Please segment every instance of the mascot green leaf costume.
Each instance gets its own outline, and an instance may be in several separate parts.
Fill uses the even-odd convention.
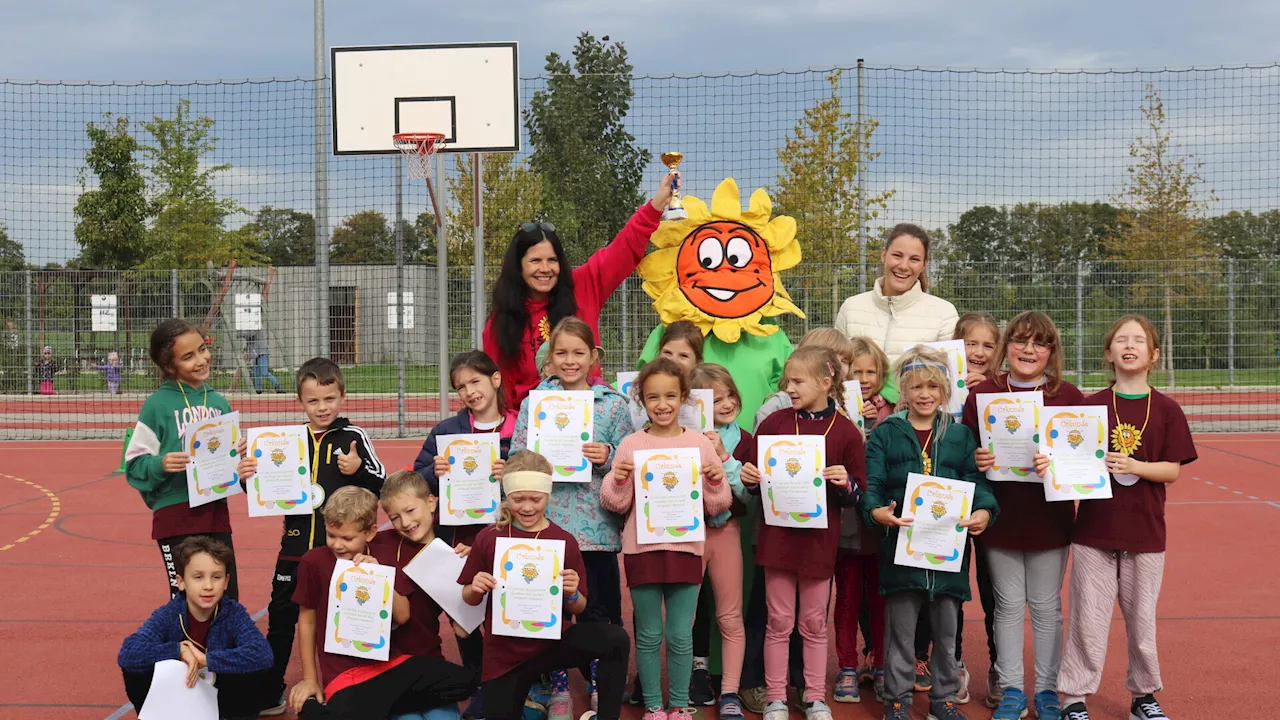
[[[751,197],[749,210],[742,211],[737,183],[731,178],[723,180],[714,192],[710,207],[697,197],[685,196],[686,221],[662,223],[650,240],[658,249],[645,257],[637,269],[662,323],[652,331],[641,354],[640,365],[656,357],[665,325],[682,320],[692,321],[705,334],[704,361],[725,366],[734,378],[744,401],[737,424],[751,431],[755,414],[767,396],[776,391],[792,344],[773,318],[786,313],[805,316],[791,301],[782,284],[780,273],[797,265],[802,260],[793,217],[772,217],[772,203],[766,191],[758,188]]]

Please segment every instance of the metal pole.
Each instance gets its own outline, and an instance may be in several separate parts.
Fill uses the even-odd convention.
[[[623,363],[619,366],[625,369],[629,369],[628,363],[632,357],[629,327],[629,297],[628,278],[624,278],[620,286],[621,296],[621,309],[622,355]],[[597,342],[603,344],[602,338],[597,338]]]
[[[395,169],[395,194],[396,214],[395,227],[396,301],[395,305],[396,319],[395,333],[397,372],[397,433],[400,438],[406,436],[406,385],[405,362],[405,317],[406,311],[404,277],[404,229],[403,206],[403,155],[397,155]]]
[[[444,193],[445,183],[445,168],[443,155],[436,153],[435,158],[435,186],[437,193],[436,239],[437,243],[437,311],[439,351],[438,366],[440,414],[438,418],[442,421],[448,417],[450,380],[448,375],[449,355],[448,297],[447,244],[446,238],[447,226],[446,198]]]
[[[856,76],[857,82],[857,110],[858,154],[857,179],[858,198],[857,213],[857,237],[859,252],[858,286],[855,294],[862,292],[866,289],[866,247],[867,243],[864,208],[863,204],[865,195],[865,169],[861,155],[862,153],[865,111],[864,96],[864,59],[858,58]]]
[[[1227,351],[1228,373],[1228,386],[1234,386],[1235,370],[1235,271],[1233,258],[1227,258]]]
[[[329,256],[327,161],[328,119],[324,20],[325,20],[324,0],[313,0],[314,16],[314,153],[315,252],[316,284],[314,303],[320,317],[317,354],[323,357],[330,356],[330,279]]]
[[[473,301],[472,340],[473,347],[480,348],[483,344],[483,329],[486,317],[485,310],[485,245],[483,215],[483,156],[479,153],[472,153],[474,185],[474,240]]]
[[[180,317],[179,299],[179,284],[178,271],[176,268],[171,270],[171,276],[170,280],[171,290],[171,317],[176,319]]]
[[[32,301],[33,281],[32,272],[29,268],[25,273],[26,282],[25,293],[25,330],[26,362],[27,395],[34,394],[34,379],[33,375],[34,365],[34,350],[33,346],[34,332],[32,317]]]
[[[1083,386],[1084,380],[1084,368],[1083,364],[1084,352],[1084,321],[1083,298],[1083,284],[1084,272],[1083,261],[1077,260],[1076,303],[1076,364],[1077,386]]]

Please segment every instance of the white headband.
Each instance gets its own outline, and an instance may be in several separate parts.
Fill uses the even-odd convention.
[[[552,487],[552,478],[550,474],[536,471],[517,471],[503,474],[503,489],[505,494],[509,495],[516,492],[538,492],[551,495]]]

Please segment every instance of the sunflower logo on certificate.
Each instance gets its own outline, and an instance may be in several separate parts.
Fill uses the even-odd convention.
[[[532,583],[539,575],[537,567],[534,563],[527,563],[521,567],[521,578],[528,584]]]
[[[360,605],[366,604],[371,598],[369,590],[366,586],[360,585],[354,590],[354,597]]]
[[[930,507],[930,513],[935,520],[939,519],[945,515],[947,510],[946,505],[940,500],[935,500]]]
[[[270,459],[273,464],[279,467],[286,461],[286,454],[282,448],[273,448],[270,453]]]
[[[210,454],[215,454],[221,445],[221,443],[218,437],[214,436],[215,437],[210,438],[207,444],[207,448]]]
[[[1016,415],[1009,415],[1005,417],[1004,426],[1005,428],[1011,435],[1016,433],[1021,428],[1021,423],[1020,418]]]
[[[475,456],[467,456],[464,460],[462,466],[464,471],[469,475],[474,473],[478,467],[478,462]]]
[[[1073,428],[1067,435],[1067,441],[1072,449],[1077,449],[1084,441],[1084,437],[1081,431]]]
[[[678,479],[675,473],[671,471],[664,472],[662,479],[662,484],[668,491],[672,490],[678,485]]]
[[[570,421],[567,413],[562,411],[557,413],[554,418],[554,424],[558,430],[563,430],[568,426]]]
[[[791,476],[794,477],[801,471],[801,464],[799,459],[795,457],[791,457],[786,460],[785,467],[786,472]]]

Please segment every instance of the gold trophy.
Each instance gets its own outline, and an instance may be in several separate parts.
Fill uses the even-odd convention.
[[[669,168],[669,174],[673,175],[672,190],[672,196],[662,215],[662,221],[681,221],[687,219],[688,215],[681,202],[679,186],[680,180],[677,174],[677,168],[683,159],[683,154],[679,152],[665,152],[661,154],[661,162]]]

